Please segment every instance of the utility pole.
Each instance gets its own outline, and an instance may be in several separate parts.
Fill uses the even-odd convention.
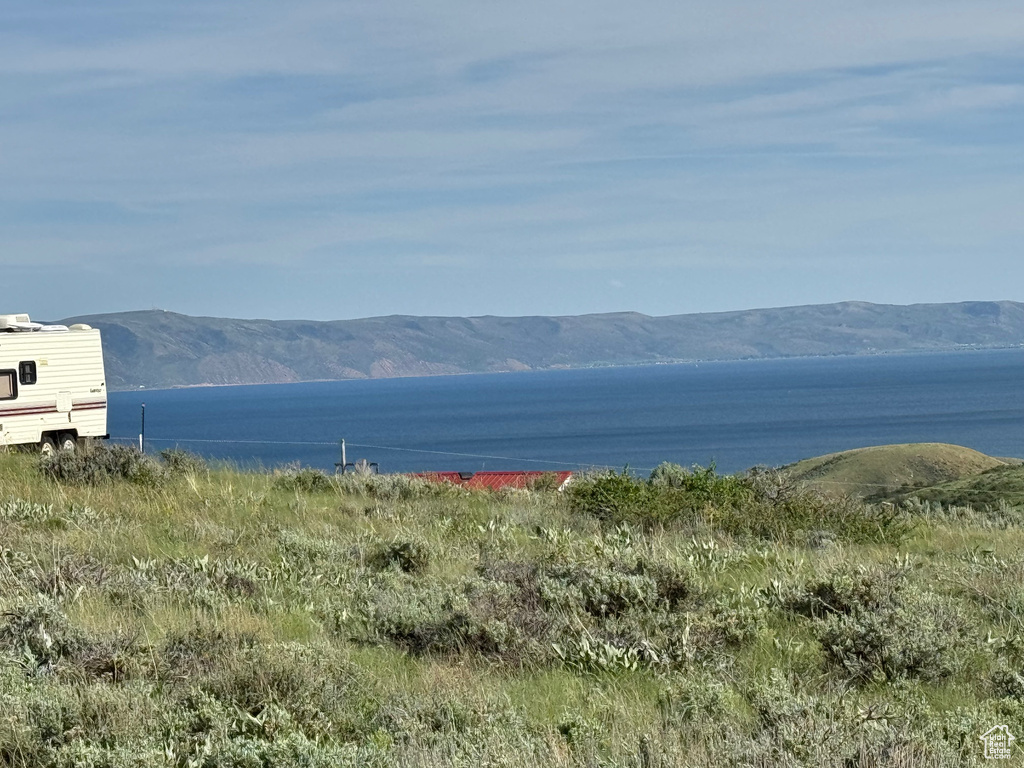
[[[339,473],[344,474],[347,463],[346,452],[346,448],[345,439],[340,439],[341,462],[335,464],[336,470],[336,474]]]
[[[139,438],[139,447],[140,453],[144,453],[145,449],[145,403],[141,403],[141,428]]]

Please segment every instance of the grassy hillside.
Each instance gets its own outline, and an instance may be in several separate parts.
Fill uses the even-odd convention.
[[[649,482],[615,474],[582,479],[568,492],[479,493],[392,477],[335,479],[310,471],[263,475],[214,470],[178,453],[162,468],[120,449],[96,459],[58,459],[43,476],[33,456],[0,454],[0,766],[720,766],[981,766],[980,735],[998,722],[1024,734],[1024,515],[1012,508],[948,516],[938,504],[903,512],[798,491],[772,472],[732,478],[662,466]]]
[[[915,443],[911,444],[875,446],[841,452],[804,460],[785,468],[786,474],[792,479],[823,491],[870,497],[888,497],[896,493],[927,487],[971,477],[985,471],[1007,466],[1008,460],[994,458],[965,447],[938,443]]]
[[[991,468],[981,473],[942,483],[938,483],[930,487],[902,493],[899,498],[913,498],[949,506],[960,506],[989,507],[1003,505],[1024,506],[1024,466],[1018,463],[1014,463]]]
[[[848,302],[839,304],[658,317],[627,313],[553,317],[479,317],[467,318],[394,316],[331,322],[244,320],[187,316],[158,310],[69,318],[64,322],[87,322],[103,330],[108,383],[111,388],[162,387],[179,385],[264,383],[667,362],[818,355],[848,355],[1024,345],[1024,306],[1010,301],[901,306]]]

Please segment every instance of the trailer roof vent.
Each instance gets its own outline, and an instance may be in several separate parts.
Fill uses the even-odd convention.
[[[0,331],[15,332],[38,330],[43,327],[41,324],[31,322],[28,314],[7,314],[5,315],[0,315]]]

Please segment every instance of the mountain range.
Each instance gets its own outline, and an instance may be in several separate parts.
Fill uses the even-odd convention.
[[[878,354],[1024,346],[1024,304],[1006,301],[907,305],[882,305],[859,302],[654,317],[631,312],[570,316],[482,317],[437,317],[391,316],[339,321],[249,320],[190,316],[159,310],[77,316],[60,322],[83,322],[102,329],[109,389],[268,383],[507,371],[777,357]]]

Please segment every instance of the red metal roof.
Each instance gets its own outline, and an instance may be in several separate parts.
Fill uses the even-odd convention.
[[[547,472],[537,471],[479,471],[467,477],[467,473],[445,472],[420,473],[415,476],[434,482],[447,482],[471,489],[484,489],[495,490],[508,487],[515,488],[525,488],[538,479],[544,476],[554,476],[556,480],[556,488],[561,488],[572,475],[570,471]]]

